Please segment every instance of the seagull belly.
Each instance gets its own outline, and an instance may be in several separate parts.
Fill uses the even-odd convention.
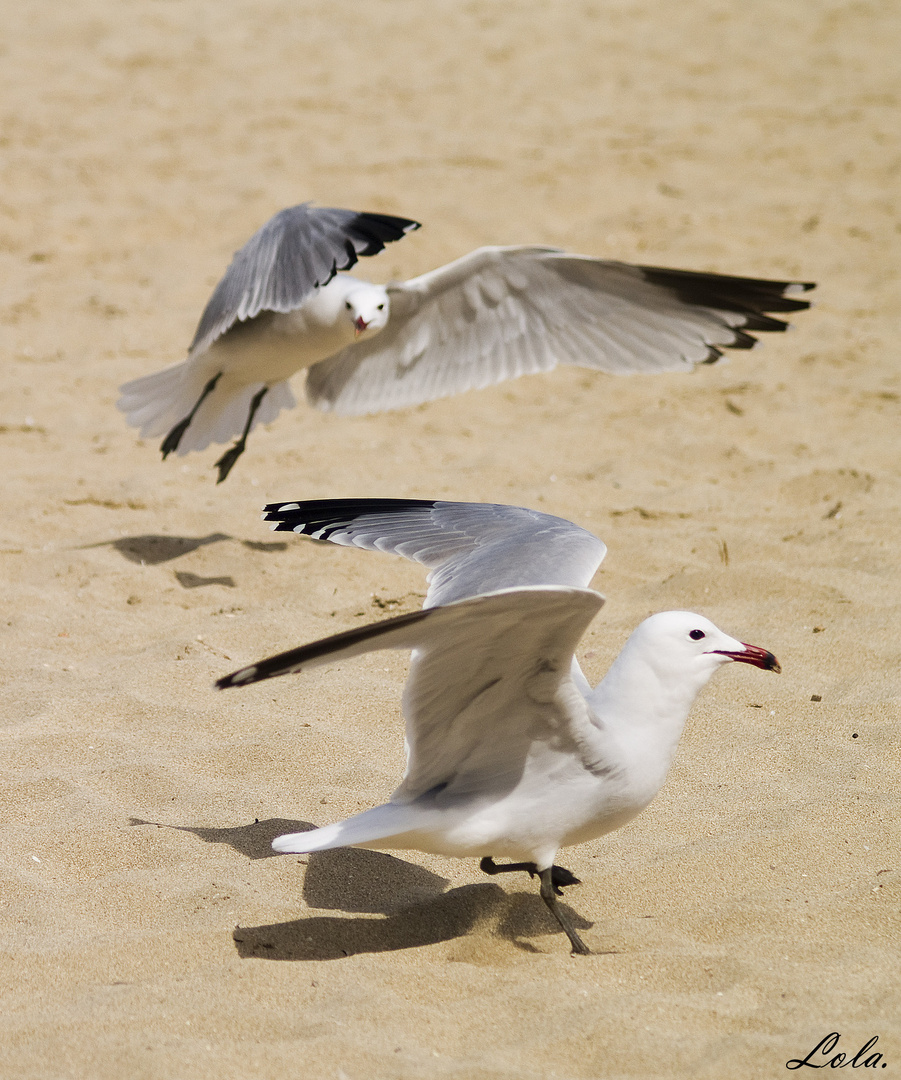
[[[495,818],[503,814],[504,824],[500,832],[515,850],[508,851],[511,858],[523,858],[526,850],[540,864],[537,852],[552,851],[590,841],[624,826],[647,806],[658,790],[658,785],[639,784],[621,764],[588,762],[573,755],[547,746],[545,754],[536,756],[520,782],[492,811]],[[508,854],[502,847],[496,846],[497,854]]]
[[[589,770],[572,756],[545,747],[546,753],[534,755],[517,783],[510,788],[500,777],[495,785],[490,776],[469,777],[469,793],[452,783],[447,789],[396,807],[411,827],[367,846],[409,848],[452,857],[480,857],[485,855],[537,862],[538,866],[549,865],[558,849],[594,839],[625,825],[649,803],[655,792],[635,789],[620,772]]]
[[[273,384],[287,379],[303,368],[307,368],[339,351],[354,340],[352,324],[348,333],[344,322],[329,326],[319,325],[305,317],[303,308],[287,314],[268,312],[245,322],[237,323],[224,335],[211,345],[204,359],[204,367],[223,372],[223,382],[246,385],[254,383]]]

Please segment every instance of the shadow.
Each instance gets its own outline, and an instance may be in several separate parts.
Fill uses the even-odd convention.
[[[231,535],[220,533],[214,533],[204,537],[178,537],[150,534],[107,541],[81,546],[78,551],[107,546],[112,547],[128,560],[141,565],[156,565],[173,560],[207,545],[224,541],[236,540]],[[260,541],[244,540],[238,542],[250,550],[260,552],[281,552],[287,549],[289,543],[280,541]]]
[[[214,533],[204,537],[197,538],[156,535],[145,535],[118,539],[85,546],[87,548],[110,546],[131,562],[143,565],[155,565],[173,560],[207,545],[233,538],[227,534]]]
[[[366,849],[340,848],[303,856],[308,862],[303,884],[303,899],[309,907],[358,913],[389,914],[410,905],[442,894],[449,883],[446,879],[423,868],[387,854]],[[308,831],[317,827],[307,822],[284,819],[271,819],[233,828],[208,828],[167,825],[131,817],[129,825],[152,825],[189,833],[208,843],[226,844],[251,860],[276,857],[270,845],[276,837],[289,833]]]
[[[568,943],[536,891],[521,891],[509,894],[495,882],[480,882],[444,891],[449,881],[437,874],[392,855],[367,849],[341,848],[298,857],[308,859],[303,882],[303,900],[309,907],[379,917],[348,918],[332,915],[306,917],[288,922],[251,927],[235,927],[234,938],[239,956],[293,961],[339,959],[361,953],[385,952],[431,944],[467,935],[477,923],[493,918],[497,922],[492,931],[522,951],[539,952],[528,938],[555,936],[564,950]],[[208,843],[225,844],[251,860],[275,857],[271,844],[275,836],[317,828],[309,822],[275,818],[230,828],[209,828],[169,825],[131,817],[129,825],[151,825],[189,833]],[[561,903],[577,929],[584,930],[595,925]]]
[[[568,952],[568,941],[536,893],[518,893],[510,896],[496,883],[477,883],[456,888],[435,898],[411,905],[384,918],[343,918],[339,916],[314,916],[289,922],[252,927],[236,927],[232,935],[241,958],[259,958],[284,961],[315,961],[341,959],[363,953],[376,953],[421,947],[466,936],[479,924],[494,919],[497,923],[492,932],[509,941],[522,951],[534,953],[541,951],[523,938],[552,935]],[[564,906],[579,929],[587,929],[594,925]]]
[[[496,911],[504,903],[505,895],[500,886],[492,883],[481,883],[458,888],[424,903],[415,904],[395,914],[382,918],[344,918],[332,916],[311,917],[284,923],[252,927],[236,927],[233,936],[238,954],[243,958],[253,957],[286,961],[300,961],[341,959],[362,953],[376,953],[424,946],[464,936],[472,929],[477,920]]]
[[[388,854],[371,850],[354,848],[341,848],[310,855],[303,885],[303,898],[308,907],[349,912],[391,914],[407,908],[410,904],[423,903],[443,894],[448,884],[448,880],[426,869]]]
[[[183,588],[188,589],[213,585],[218,585],[234,588],[236,583],[231,576],[209,577],[204,577],[190,572],[176,571],[175,576],[179,583]]]
[[[207,828],[171,825],[130,817],[127,822],[132,826],[150,825],[189,833],[208,843],[226,844],[244,856],[252,860],[275,857],[279,854],[271,849],[271,842],[277,837],[286,833],[308,831],[317,827],[313,824],[301,821],[285,819],[268,819],[241,826],[229,828]]]

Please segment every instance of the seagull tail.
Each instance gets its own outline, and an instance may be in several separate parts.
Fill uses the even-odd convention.
[[[396,842],[403,836],[410,833],[414,824],[410,819],[409,808],[402,804],[387,803],[340,822],[309,831],[283,835],[276,838],[271,845],[278,853],[306,853],[342,847],[357,846],[380,848],[408,847],[408,843]],[[416,824],[421,824],[421,814],[416,819]]]
[[[190,411],[203,388],[203,380],[199,378],[195,396],[191,399],[195,380],[191,379],[187,360],[169,366],[161,370],[123,384],[120,388],[121,397],[117,402],[117,408],[125,414],[129,425],[140,428],[140,437],[155,437],[164,434]]]
[[[131,426],[138,428],[141,438],[157,438],[165,435],[191,412],[214,371],[209,371],[187,360],[124,384],[120,389],[121,396],[117,404]],[[195,450],[202,450],[212,443],[225,443],[241,434],[247,419],[251,401],[264,384],[232,384],[225,378],[205,400],[180,440],[177,453],[182,455]],[[296,401],[287,380],[271,385],[261,403],[252,426],[273,421],[282,410],[295,407]]]

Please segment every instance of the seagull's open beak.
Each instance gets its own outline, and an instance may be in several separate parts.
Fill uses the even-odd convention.
[[[367,329],[369,324],[361,317],[363,316],[358,316],[354,321],[355,330],[357,335],[358,335]]]
[[[737,662],[747,663],[765,670],[770,670],[777,673],[781,673],[781,666],[774,654],[762,648],[742,642],[744,651],[712,650]]]

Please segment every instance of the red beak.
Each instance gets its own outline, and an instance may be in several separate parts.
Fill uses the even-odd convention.
[[[716,652],[738,662],[747,663],[765,670],[770,670],[780,674],[782,668],[774,654],[762,648],[742,642],[744,646],[744,651],[713,650]]]
[[[355,319],[354,322],[357,334],[361,333],[366,330],[369,324],[360,316]]]

